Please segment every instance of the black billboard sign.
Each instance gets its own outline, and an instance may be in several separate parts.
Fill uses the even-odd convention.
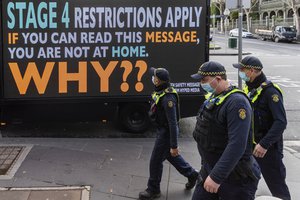
[[[191,82],[190,76],[206,58],[206,29],[207,14],[206,1],[196,0],[168,0],[164,1],[130,0],[113,1],[109,0],[76,0],[62,1],[51,0],[47,1],[33,0],[2,0],[3,58],[2,65],[4,98],[67,97],[134,95],[148,95],[152,88],[150,77],[147,72],[150,67],[166,67],[170,72],[173,84],[180,93],[199,92],[199,84]]]

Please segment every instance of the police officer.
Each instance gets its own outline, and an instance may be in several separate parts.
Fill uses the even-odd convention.
[[[263,66],[261,62],[258,58],[251,56],[246,56],[239,64],[233,64],[234,67],[239,69],[239,75],[246,83],[244,90],[251,100],[254,108],[254,132],[256,145],[254,149],[253,153],[261,168],[263,176],[273,196],[286,200],[290,200],[291,199],[288,187],[285,181],[286,175],[286,169],[283,163],[283,133],[287,124],[285,109],[283,103],[283,99],[282,92],[278,85],[275,84],[268,80],[263,72],[262,73]]]
[[[209,98],[202,105],[198,113],[196,126],[193,135],[196,140],[202,163],[199,179],[193,195],[193,200],[254,200],[260,175],[260,170],[258,164],[252,155],[252,143],[251,124],[252,110],[249,100],[244,92],[231,85],[227,80],[225,68],[219,62],[209,61],[201,65],[197,73],[192,75],[192,78],[199,80],[202,88],[210,94]]]
[[[163,161],[167,159],[182,175],[188,178],[188,181],[184,187],[188,190],[192,189],[195,185],[197,180],[198,174],[183,158],[179,153],[177,139],[179,132],[179,128],[178,124],[179,118],[179,98],[175,89],[171,87],[169,81],[170,81],[169,72],[164,68],[151,68],[152,80],[155,86],[155,90],[152,95],[152,103],[150,111],[150,117],[153,118],[157,125],[157,137],[150,161],[150,175],[147,189],[139,194],[139,198],[142,200],[147,199],[152,199],[160,197],[161,192],[160,189],[160,185],[163,168]]]

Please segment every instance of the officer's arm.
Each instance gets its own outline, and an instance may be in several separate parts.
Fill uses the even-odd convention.
[[[179,133],[179,129],[177,119],[177,101],[175,95],[171,94],[166,94],[164,98],[162,103],[165,111],[166,116],[168,123],[170,135],[170,145],[173,149],[177,148],[177,137]]]
[[[273,122],[271,127],[268,131],[264,138],[259,142],[262,147],[266,149],[267,149],[273,144],[280,140],[285,129],[287,125],[286,113],[284,107],[283,103],[283,99],[279,91],[274,88],[268,88],[270,89],[266,90],[265,95],[264,95],[267,99],[268,106],[272,114]]]
[[[251,124],[251,118],[252,112],[250,104],[247,99],[239,94],[240,95],[235,95],[225,103],[228,103],[224,114],[227,119],[226,123],[228,128],[228,143],[222,155],[216,164],[211,172],[210,176],[215,182],[219,184],[227,178],[234,168],[244,153],[246,148],[248,144],[249,135]]]

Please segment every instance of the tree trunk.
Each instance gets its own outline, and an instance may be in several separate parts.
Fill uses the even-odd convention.
[[[224,22],[223,18],[220,18],[220,32],[223,33],[224,33],[224,25],[223,20]]]
[[[223,33],[224,33],[224,21],[223,17],[220,18],[220,24],[221,26],[220,29],[221,27],[220,32]],[[221,6],[220,4],[220,15],[222,16],[223,14],[222,4]]]
[[[246,12],[246,16],[247,26],[247,31],[250,32],[250,19],[249,15],[250,17],[250,12]]]

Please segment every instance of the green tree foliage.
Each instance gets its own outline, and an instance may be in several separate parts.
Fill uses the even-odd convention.
[[[216,4],[211,4],[210,11],[211,11],[211,15],[219,15],[219,11],[215,5]]]
[[[231,11],[230,15],[230,19],[233,20],[239,19],[238,18],[238,11]]]
[[[256,13],[250,13],[250,18],[251,16],[252,20],[259,20],[259,13],[255,12]]]

